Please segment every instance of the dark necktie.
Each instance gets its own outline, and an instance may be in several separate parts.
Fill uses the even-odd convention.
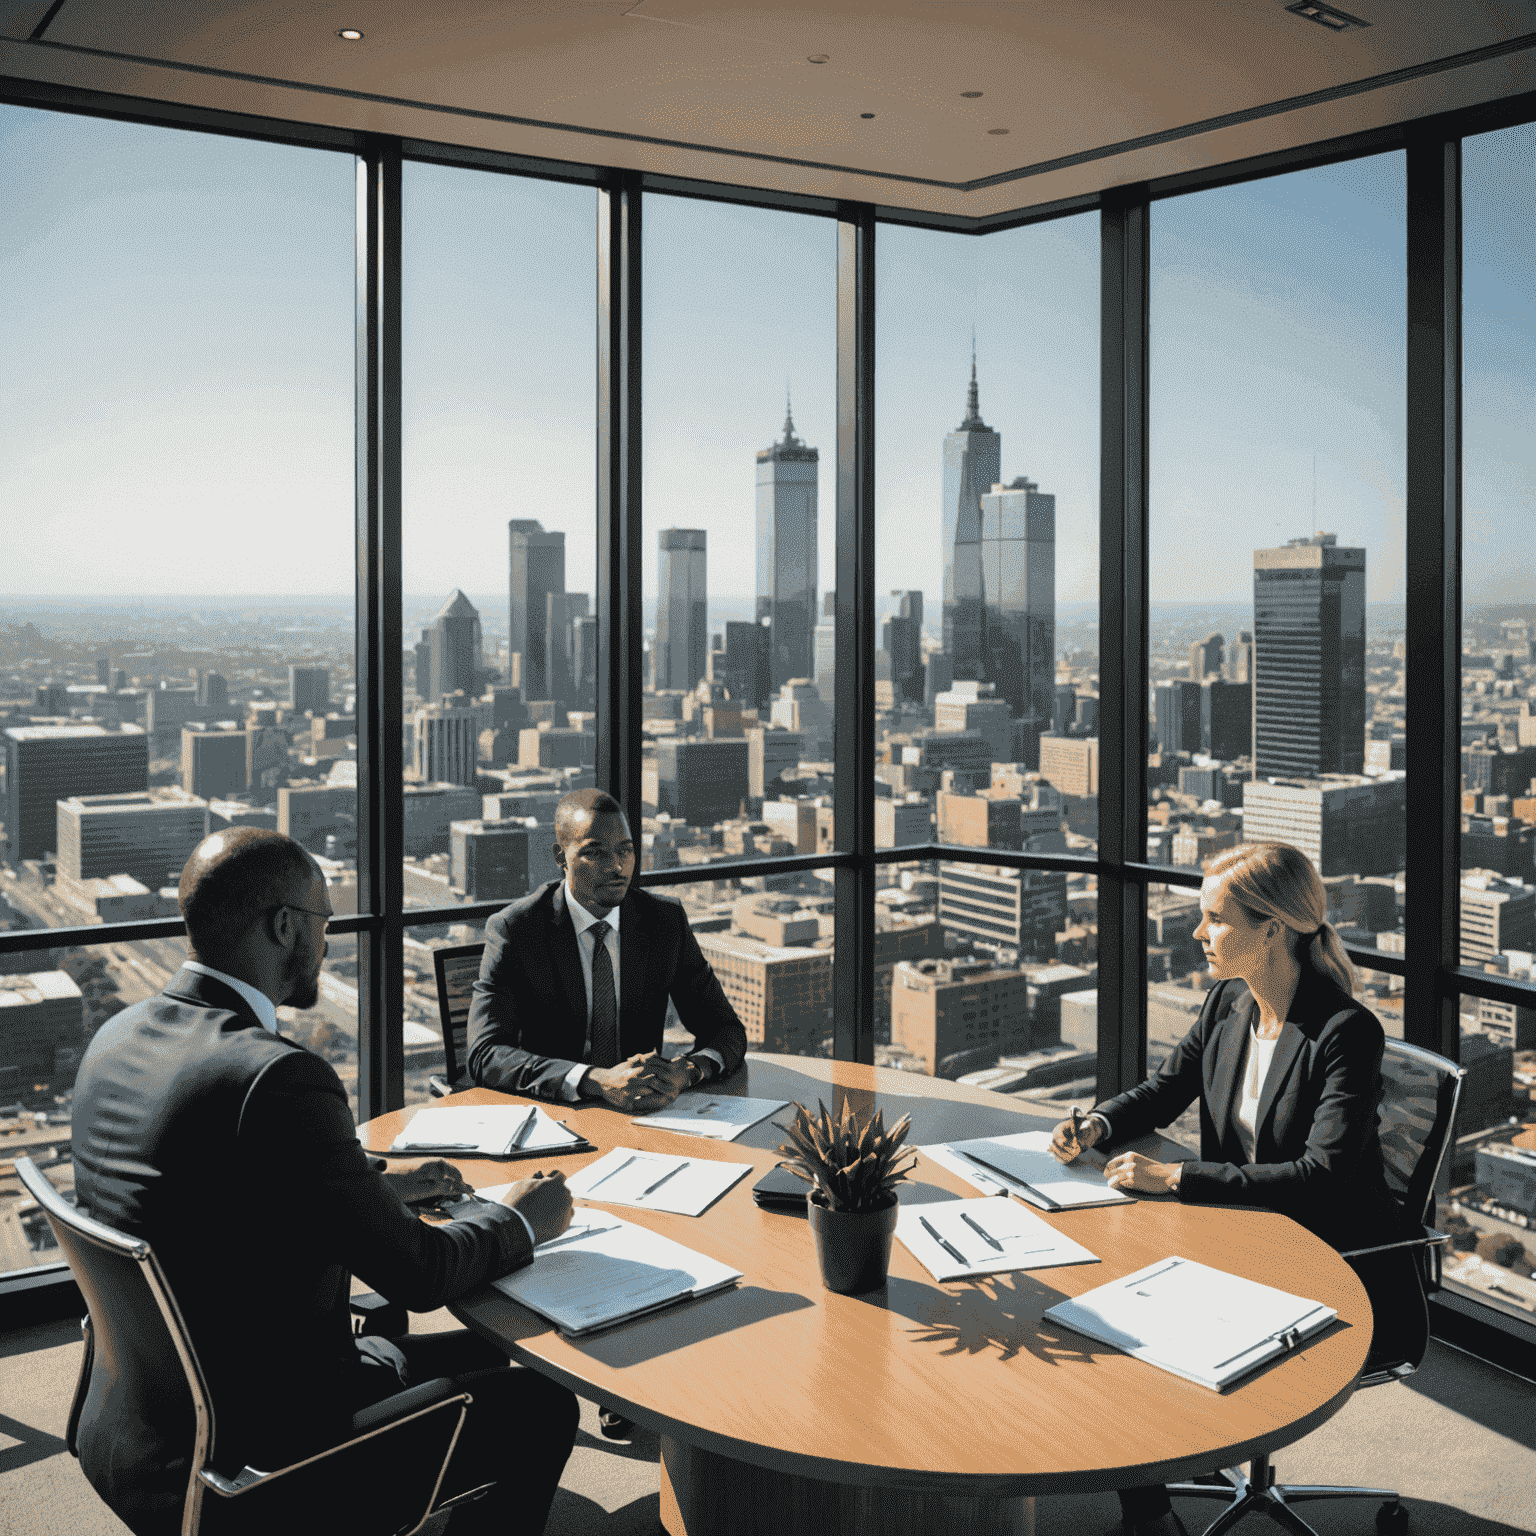
[[[602,1068],[615,1066],[619,1059],[618,1011],[612,964],[606,943],[610,927],[605,921],[599,921],[588,929],[595,941],[592,959],[591,1052],[591,1065]]]

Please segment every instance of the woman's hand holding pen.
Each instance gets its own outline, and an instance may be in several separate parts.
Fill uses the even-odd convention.
[[[1102,1124],[1098,1119],[1085,1115],[1078,1109],[1074,1107],[1071,1119],[1059,1123],[1055,1128],[1050,1146],[1051,1153],[1062,1163],[1071,1163],[1083,1152],[1100,1140],[1102,1136]]]

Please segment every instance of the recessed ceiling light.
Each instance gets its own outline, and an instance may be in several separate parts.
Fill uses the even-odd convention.
[[[807,62],[814,64],[824,64],[829,62],[829,56],[822,54],[807,56]]]
[[[363,32],[354,28],[345,28],[337,31],[337,36],[343,40],[352,41],[357,41],[362,40],[364,36]]]
[[[865,112],[860,114],[862,119],[872,119],[877,115],[871,112]]]
[[[1339,32],[1354,27],[1368,27],[1370,23],[1360,18],[1314,0],[1296,0],[1284,8],[1289,12],[1314,22],[1332,31]]]
[[[965,91],[960,93],[963,98],[970,99],[976,99],[982,97],[983,93],[980,91]]]
[[[1009,134],[1010,130],[1006,128],[994,128],[987,131],[989,135],[996,136],[1004,136]]]

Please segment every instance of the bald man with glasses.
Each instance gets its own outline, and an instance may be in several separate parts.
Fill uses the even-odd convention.
[[[278,1034],[277,1007],[316,1004],[331,910],[322,873],[298,843],[264,829],[235,828],[203,840],[183,871],[178,894],[191,954],[161,994],[118,1013],[96,1033],[81,1064],[72,1105],[76,1201],[87,1214],[153,1245],[185,1317],[215,1406],[214,1465],[223,1472],[284,1466],[349,1437],[354,1415],[408,1386],[449,1375],[470,1389],[474,1397],[443,1488],[445,1497],[495,1480],[491,1493],[454,1511],[451,1534],[541,1532],[577,1429],[577,1403],[570,1391],[509,1361],[465,1331],[390,1339],[352,1337],[349,1303],[351,1275],[413,1311],[429,1311],[531,1261],[535,1246],[566,1229],[573,1205],[558,1171],[518,1181],[502,1204],[477,1202],[448,1224],[428,1225],[406,1205],[465,1192],[455,1167],[439,1158],[386,1164],[363,1153],[342,1082],[326,1060]],[[90,1396],[77,1433],[81,1466],[99,1494],[139,1536],[178,1531],[193,1429],[175,1395],[138,1399],[120,1378]]]

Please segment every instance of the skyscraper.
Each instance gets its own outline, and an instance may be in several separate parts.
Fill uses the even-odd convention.
[[[814,673],[813,632],[815,627],[818,573],[818,452],[795,436],[792,415],[787,409],[783,439],[757,453],[757,619],[768,628],[768,688],[772,692],[791,679],[810,679]]]
[[[983,636],[983,669],[974,676],[991,681],[1024,728],[1019,759],[1037,768],[1039,735],[1049,728],[1052,715],[1055,666],[1055,497],[1040,493],[1035,483],[1020,475],[1008,485],[994,485],[981,498],[980,556]],[[956,665],[956,682],[964,676]]]
[[[659,584],[654,672],[656,689],[692,689],[705,674],[708,642],[706,539],[705,530],[670,528],[659,532]]]
[[[318,665],[289,664],[289,700],[291,709],[297,714],[308,712],[324,715],[329,707],[329,667]],[[194,691],[192,703],[196,702]],[[182,721],[177,721],[178,730]]]
[[[890,657],[892,690],[897,700],[921,702],[923,695],[921,636],[923,616],[923,595],[920,590],[892,592],[899,600],[898,611],[884,622],[881,633],[881,647]]]
[[[111,795],[146,791],[148,784],[149,737],[135,728],[112,733],[97,725],[12,727],[3,732],[6,757],[6,825],[10,862],[37,858],[56,847],[56,805],[59,800],[78,795]]]
[[[974,353],[965,416],[958,428],[945,437],[943,453],[943,650],[952,663],[954,679],[986,680],[984,645],[985,592],[982,565],[981,499],[1000,479],[1000,435],[981,419]]]
[[[1365,706],[1365,549],[1339,547],[1332,533],[1290,540],[1284,548],[1255,550],[1253,670],[1255,777],[1286,776],[1313,778],[1326,774],[1359,774],[1364,766]]]
[[[483,666],[482,633],[478,611],[460,589],[454,589],[423,637],[429,648],[429,666],[427,702],[434,703],[448,694],[462,691],[472,696],[477,692]]]
[[[565,593],[565,533],[544,531],[540,522],[530,519],[509,520],[509,656],[519,656],[522,696],[525,701],[550,699],[550,680],[546,651],[547,595]]]
[[[468,697],[459,693],[445,696],[437,702],[417,709],[414,716],[414,767],[419,778],[425,783],[448,783],[473,786],[476,782],[478,749],[477,717]]]

